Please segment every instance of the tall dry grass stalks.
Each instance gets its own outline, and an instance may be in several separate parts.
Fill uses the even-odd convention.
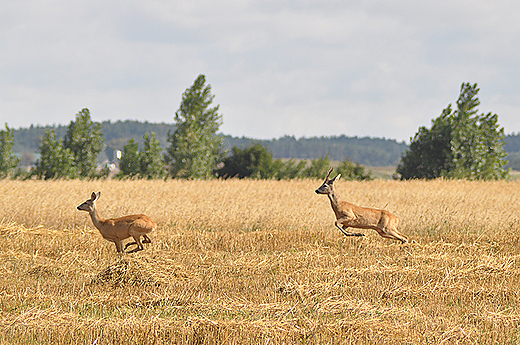
[[[336,187],[342,198],[360,205],[387,209],[401,218],[400,230],[414,242],[402,246],[367,230],[365,238],[346,238],[333,226],[334,215],[326,197],[313,193],[322,181],[60,181],[56,182],[3,180],[0,186],[0,343],[52,344],[297,343],[479,344],[484,343],[516,344],[520,342],[520,245],[520,182],[423,181],[401,182],[394,181],[339,182]],[[157,222],[159,228],[150,235],[152,242],[140,253],[117,255],[112,243],[103,240],[86,213],[75,210],[94,191],[102,191],[98,206],[102,217],[116,217],[128,214],[145,213]]]

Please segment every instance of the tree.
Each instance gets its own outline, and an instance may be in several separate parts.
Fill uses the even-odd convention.
[[[457,109],[453,110],[451,104],[444,110],[439,117],[433,120],[431,130],[421,126],[411,141],[409,150],[404,153],[400,163],[397,168],[397,172],[403,179],[422,178],[431,179],[440,177],[476,179],[498,179],[507,178],[509,172],[503,168],[507,165],[506,154],[503,147],[505,138],[504,129],[499,127],[497,114],[478,114],[477,107],[481,104],[477,96],[479,90],[476,84],[463,83],[457,103]]]
[[[14,140],[14,130],[9,128],[6,122],[5,126],[5,130],[0,130],[0,178],[4,178],[8,176],[13,169],[18,165],[19,159],[15,156],[13,152]]]
[[[409,150],[402,155],[401,162],[397,168],[397,173],[399,173],[403,179],[422,178],[431,179],[443,176],[444,172],[450,170],[451,154],[451,126],[449,117],[452,113],[450,104],[438,118],[432,121],[432,128],[420,127],[411,142]]]
[[[73,153],[68,148],[64,148],[63,141],[62,139],[57,139],[54,130],[45,130],[45,134],[40,141],[39,151],[40,153],[40,157],[37,161],[34,173],[39,179],[44,179],[73,178],[77,177],[77,172]]]
[[[349,180],[372,180],[373,178],[370,172],[365,172],[365,167],[358,163],[355,163],[347,159],[342,162],[336,170],[341,174],[342,178]]]
[[[200,178],[205,179],[211,177],[218,161],[222,155],[222,138],[216,135],[222,121],[222,117],[218,112],[219,106],[209,108],[214,98],[211,94],[211,85],[205,85],[205,75],[199,75],[192,86],[184,92],[180,107],[175,114],[176,128],[174,134],[168,133],[168,141],[171,145],[167,150],[166,159],[170,166],[171,176],[185,178]]]
[[[160,146],[159,140],[156,137],[155,131],[151,133],[151,136],[148,132],[143,135],[143,147],[139,155],[140,175],[149,179],[162,178],[164,175],[165,169],[165,165],[161,153],[162,149]]]
[[[75,121],[70,122],[64,141],[64,147],[69,149],[73,153],[76,166],[80,177],[91,177],[95,176],[95,170],[97,166],[97,156],[103,149],[104,138],[102,132],[102,127],[100,123],[92,121],[89,110],[85,108],[77,114]]]
[[[165,165],[161,155],[162,149],[159,144],[159,140],[156,137],[153,131],[151,135],[147,132],[143,137],[144,141],[142,150],[138,151],[138,144],[132,137],[124,147],[119,165],[120,171],[119,177],[128,176],[132,177],[137,176],[150,179],[160,178],[164,177],[165,171]]]
[[[217,177],[232,178],[234,177],[241,178],[279,179],[293,179],[299,177],[306,164],[304,160],[297,162],[292,159],[285,162],[280,159],[274,160],[271,152],[260,143],[253,143],[248,147],[242,149],[236,145],[231,149],[231,154],[222,160],[222,167],[216,170]]]
[[[453,118],[452,127],[452,153],[453,165],[445,176],[452,178],[485,179],[502,179],[508,177],[508,171],[504,168],[507,163],[504,147],[504,140],[505,138],[504,129],[498,125],[498,115],[490,113],[477,115],[477,108],[480,102],[477,96],[479,90],[475,83],[472,87],[469,83],[462,85],[461,96],[457,102],[458,110],[458,114]]]
[[[138,175],[140,172],[140,164],[139,157],[138,144],[132,137],[128,142],[123,148],[121,159],[119,163],[120,175],[123,176],[128,176],[132,177]]]
[[[277,179],[281,180],[282,179],[295,179],[300,177],[301,172],[305,169],[306,161],[304,160],[297,161],[293,159],[290,159],[284,162],[280,159],[278,159],[273,162],[274,168],[277,173]]]
[[[267,179],[272,178],[274,174],[273,167],[273,156],[267,149],[260,144],[256,143],[246,148],[242,149],[236,146],[233,147],[231,155],[223,159],[223,167],[217,170],[217,175],[220,177],[231,177],[243,178],[250,177]]]
[[[302,176],[310,178],[323,178],[327,173],[330,168],[331,164],[328,154],[326,156],[311,160],[311,165],[302,171]]]

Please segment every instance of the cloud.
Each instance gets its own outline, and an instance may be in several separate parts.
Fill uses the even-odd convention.
[[[223,133],[271,139],[285,134],[299,136],[334,135],[383,136],[407,141],[420,126],[427,125],[450,103],[455,103],[462,82],[478,82],[483,110],[498,113],[500,122],[508,132],[520,132],[516,114],[520,109],[518,73],[520,22],[520,5],[512,1],[442,1],[427,3],[405,0],[391,2],[361,1],[202,1],[179,2],[165,1],[92,1],[74,4],[61,0],[48,1],[23,0],[2,2],[0,9],[0,120],[14,127],[36,124],[69,123],[82,108],[88,107],[95,120],[135,119],[159,122],[172,122],[183,93],[200,73],[205,74],[224,118]]]

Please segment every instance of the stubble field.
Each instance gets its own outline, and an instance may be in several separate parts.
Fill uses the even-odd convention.
[[[409,182],[387,181],[353,182],[339,181],[336,186],[341,198],[360,205],[387,209],[401,219],[400,231],[411,239],[413,243],[402,245],[381,237],[373,230],[364,230],[366,237],[347,238],[333,226],[334,216],[327,197],[313,193],[322,181],[248,181],[244,180],[210,181],[4,181],[0,186],[0,344],[172,344],[176,343],[209,344],[377,343],[386,344],[516,344],[520,342],[520,182],[417,181]],[[141,253],[117,255],[114,244],[102,239],[87,214],[75,209],[95,191],[102,191],[97,205],[101,216],[106,218],[141,213],[149,215],[159,226]]]

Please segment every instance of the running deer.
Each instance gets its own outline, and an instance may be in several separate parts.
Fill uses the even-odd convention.
[[[127,253],[131,253],[143,250],[143,243],[151,243],[150,238],[146,235],[156,228],[156,223],[150,218],[144,214],[123,216],[119,218],[104,219],[100,218],[99,214],[96,208],[96,202],[100,196],[100,192],[96,193],[93,192],[90,199],[86,200],[83,204],[79,205],[76,209],[89,212],[91,218],[94,225],[100,232],[103,238],[114,243],[118,253],[124,252],[122,245],[122,241],[127,238],[133,237],[134,241],[125,245],[125,250],[130,246],[136,244],[136,248]],[[141,243],[140,236],[144,237]]]
[[[328,172],[324,182],[315,192],[318,194],[326,194],[330,200],[332,208],[336,216],[335,226],[347,236],[365,236],[361,233],[354,233],[347,231],[348,227],[363,229],[375,229],[382,237],[392,239],[398,240],[404,243],[408,241],[407,237],[397,231],[398,219],[395,215],[385,210],[361,207],[345,201],[341,200],[334,188],[334,182],[340,178],[341,173],[332,179],[328,179],[333,170],[332,167]]]

